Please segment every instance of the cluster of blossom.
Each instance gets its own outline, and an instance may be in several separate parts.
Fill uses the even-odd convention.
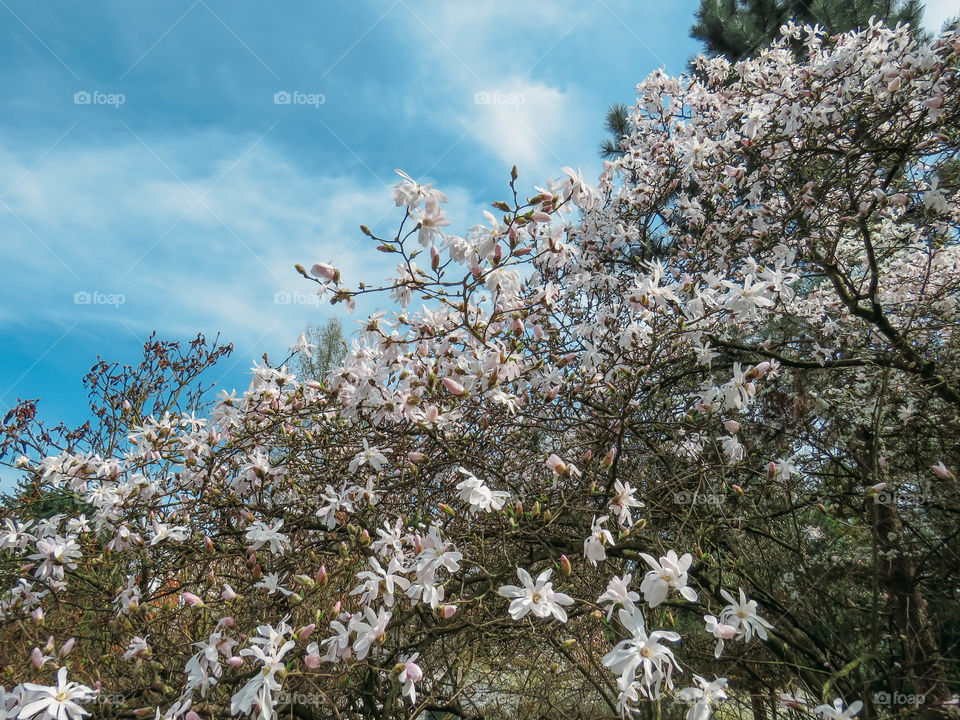
[[[917,360],[926,349],[956,347],[960,269],[956,245],[945,242],[960,222],[960,200],[924,166],[951,142],[937,128],[938,118],[959,113],[955,67],[960,49],[956,30],[927,45],[912,41],[906,31],[873,26],[828,42],[810,29],[804,36],[809,60],[798,66],[786,39],[745,62],[701,61],[699,79],[676,79],[657,72],[640,85],[626,152],[591,187],[574,169],[540,187],[526,203],[503,204],[461,237],[445,233],[444,194],[403,174],[392,195],[405,214],[401,230],[380,249],[401,256],[397,274],[384,287],[404,310],[392,317],[370,316],[331,382],[298,381],[287,369],[258,365],[246,392],[221,394],[208,419],[173,412],[138,420],[116,457],[67,453],[21,464],[47,485],[72,495],[86,514],[4,520],[0,548],[19,570],[0,600],[0,617],[39,623],[80,567],[95,567],[108,556],[120,570],[108,591],[124,627],[168,613],[200,615],[180,697],[164,718],[198,717],[193,705],[229,691],[231,714],[275,719],[288,664],[303,662],[305,677],[326,661],[332,673],[374,665],[412,704],[431,660],[430,632],[403,603],[428,605],[441,620],[465,608],[493,630],[526,628],[530,620],[592,623],[581,607],[601,606],[625,633],[601,659],[616,681],[621,712],[674,688],[676,631],[648,630],[648,615],[674,595],[696,604],[701,596],[690,584],[691,553],[649,555],[667,535],[641,537],[656,488],[616,441],[649,423],[659,452],[712,482],[733,465],[786,486],[803,468],[801,446],[759,456],[747,437],[766,393],[789,367],[873,364],[917,375],[909,392],[949,394],[949,386]],[[866,157],[845,186],[815,179],[798,184],[805,148],[828,146],[841,155],[858,152],[846,129],[852,115],[874,106],[889,108],[886,131],[920,146],[903,181],[886,182],[882,162]],[[68,684],[62,667],[56,690],[23,682],[12,694],[20,717],[79,717],[90,688]],[[703,617],[719,658],[727,640],[765,640],[771,627],[742,589],[718,614]],[[727,693],[727,679],[694,676],[695,686],[678,690],[692,720],[704,720]],[[322,292],[348,305],[373,288],[348,289],[338,269],[322,261],[310,269]],[[296,632],[288,614],[321,584],[330,590],[309,596],[316,623],[328,612],[330,636],[308,644],[315,622]],[[158,638],[134,628],[114,647],[132,665],[143,660]],[[646,258],[640,227],[663,227],[663,257]],[[515,572],[521,585],[501,585],[494,604],[470,593]],[[825,717],[850,717],[861,708],[857,702],[816,708]],[[241,688],[226,687],[227,668],[256,669]],[[569,557],[581,544],[588,569],[574,578]],[[637,556],[650,568],[634,590],[631,564]],[[931,472],[941,480],[954,477],[945,463],[930,458]],[[476,549],[493,537],[499,551],[493,560]],[[558,557],[564,580],[552,576]]]

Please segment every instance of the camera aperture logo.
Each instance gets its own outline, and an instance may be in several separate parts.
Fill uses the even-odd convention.
[[[93,91],[79,91],[74,93],[73,98],[74,105],[104,105],[113,106],[116,110],[127,101],[123,93],[107,93],[95,90]]]
[[[274,105],[304,105],[311,106],[317,109],[326,102],[325,94],[319,93],[308,93],[297,91],[290,91],[282,90],[274,93],[273,98]]]
[[[73,299],[74,305],[110,305],[117,308],[126,302],[125,295],[121,293],[107,293],[96,291],[79,291],[74,293]]]

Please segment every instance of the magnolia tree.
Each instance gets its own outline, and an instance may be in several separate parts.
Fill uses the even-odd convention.
[[[28,476],[34,498],[60,498],[54,515],[23,502],[6,510],[0,542],[4,679],[0,713],[23,718],[136,717],[160,718],[561,717],[665,716],[704,720],[720,705],[756,718],[946,715],[956,703],[958,626],[960,418],[960,196],[941,171],[960,149],[960,36],[955,29],[924,45],[904,30],[875,26],[836,38],[788,25],[776,45],[743,63],[701,59],[696,80],[654,74],[640,84],[625,150],[592,187],[576,171],[522,194],[514,170],[508,198],[462,235],[448,234],[441,191],[403,176],[392,194],[403,220],[393,238],[367,236],[398,261],[396,276],[382,286],[353,288],[326,262],[299,271],[338,304],[371,292],[389,293],[401,310],[371,317],[330,382],[299,381],[284,367],[256,366],[247,392],[222,394],[207,413],[181,400],[189,371],[152,386],[162,403],[104,389],[116,409],[66,441],[36,430],[26,404],[8,417],[3,449]],[[661,253],[652,263],[641,250],[656,236]],[[213,354],[201,346],[194,368],[206,367]]]

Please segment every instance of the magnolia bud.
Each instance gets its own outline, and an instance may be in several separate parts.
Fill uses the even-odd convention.
[[[304,640],[308,638],[314,631],[316,627],[316,623],[311,623],[300,630],[298,634],[299,639]]]
[[[237,598],[237,594],[233,588],[228,584],[224,584],[221,596],[225,601],[229,602]]]
[[[315,577],[316,582],[321,585],[325,584],[328,578],[327,570],[325,565],[322,565],[316,574]]]
[[[71,637],[65,642],[61,648],[60,652],[61,658],[69,654],[73,648],[75,644],[75,638]]]
[[[571,575],[572,569],[571,563],[568,557],[564,553],[560,558],[560,566],[562,573],[568,576]]]
[[[613,447],[611,447],[606,454],[604,458],[601,463],[601,468],[606,469],[611,467],[616,454],[616,449]]]

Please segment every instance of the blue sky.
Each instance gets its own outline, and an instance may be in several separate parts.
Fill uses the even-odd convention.
[[[246,388],[248,367],[265,352],[279,359],[307,322],[321,323],[332,311],[293,270],[293,263],[333,262],[349,282],[376,282],[391,270],[357,226],[388,232],[401,218],[388,196],[396,167],[442,188],[449,197],[450,230],[461,233],[490,201],[503,197],[511,164],[519,165],[521,185],[530,188],[571,164],[594,178],[602,165],[596,153],[608,104],[633,101],[634,85],[658,66],[677,74],[700,47],[687,36],[697,1],[649,2],[622,0],[484,3],[372,0],[346,3],[180,0],[154,4],[111,0],[81,6],[66,0],[0,0],[0,60],[7,70],[0,79],[0,254],[6,271],[0,294],[0,411],[22,398],[40,397],[42,417],[77,424],[86,417],[81,378],[98,356],[133,363],[152,329],[163,339],[187,340],[200,331],[235,343],[236,353],[209,377],[221,387]],[[932,27],[947,14],[947,1],[927,5]],[[286,92],[294,101],[278,105],[274,95]],[[357,315],[376,309],[366,302]]]

